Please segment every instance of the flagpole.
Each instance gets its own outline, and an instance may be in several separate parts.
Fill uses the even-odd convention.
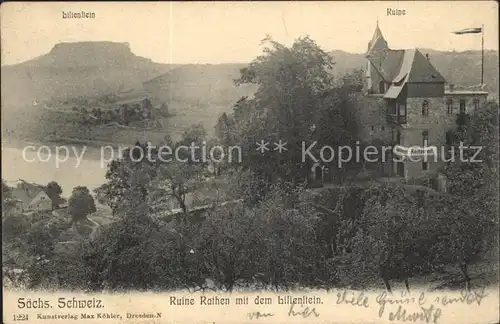
[[[484,24],[483,24],[481,29],[482,39],[482,44],[481,61],[481,87],[482,87],[484,83],[483,84],[484,78]]]

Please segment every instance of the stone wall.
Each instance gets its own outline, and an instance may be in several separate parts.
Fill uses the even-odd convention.
[[[466,102],[466,113],[473,113],[474,109],[473,103],[475,98],[479,99],[480,108],[484,107],[487,101],[487,95],[468,94],[470,95],[458,94],[448,95],[444,97],[407,97],[407,125],[392,125],[387,122],[387,104],[382,95],[373,94],[357,97],[356,114],[359,125],[359,136],[362,142],[369,143],[379,141],[387,143],[392,142],[392,128],[400,131],[401,137],[400,145],[407,147],[416,146],[423,146],[423,132],[427,130],[428,138],[427,146],[436,146],[436,155],[427,156],[427,170],[424,170],[423,157],[418,161],[414,162],[409,160],[404,161],[406,179],[418,178],[424,175],[436,175],[440,169],[444,167],[443,154],[446,150],[446,133],[456,127],[456,121],[459,110],[459,100],[463,98]],[[450,97],[453,101],[454,109],[453,113],[449,115],[446,102]],[[427,117],[422,115],[422,105],[425,99],[429,105]],[[392,165],[393,174],[397,174],[397,165]]]
[[[422,131],[428,131],[429,145],[444,145],[446,142],[446,132],[455,126],[456,116],[447,114],[447,109],[444,97],[438,98],[425,98],[420,97],[416,98],[407,98],[407,122],[408,126],[405,130],[405,134],[404,145],[422,145]],[[425,99],[429,102],[428,116],[422,116],[422,105]]]
[[[453,114],[456,116],[460,111],[460,101],[465,99],[466,105],[466,114],[474,114],[474,99],[479,99],[479,105],[480,109],[485,107],[487,100],[487,94],[480,94],[468,93],[468,94],[453,92],[446,92],[445,97],[445,104],[448,100],[452,100]]]
[[[359,136],[362,142],[369,143],[375,141],[389,142],[391,139],[391,128],[387,121],[387,106],[385,101],[381,95],[368,95],[357,97],[358,101],[356,105],[356,115],[359,127]]]
[[[456,115],[448,115],[444,97],[437,97],[431,98],[417,97],[417,98],[407,98],[407,125],[401,129],[402,137],[401,144],[407,147],[416,146],[423,146],[423,134],[426,130],[428,134],[428,140],[427,145],[437,147],[435,156],[428,156],[427,161],[427,170],[423,170],[423,156],[419,162],[405,161],[405,173],[407,179],[419,177],[425,173],[434,174],[444,165],[442,154],[442,149],[446,144],[446,132],[455,127]],[[422,105],[425,99],[429,102],[428,116],[422,116]]]
[[[443,97],[445,92],[444,82],[440,83],[431,83],[425,82],[427,83],[410,83],[407,85],[408,89],[408,97]]]

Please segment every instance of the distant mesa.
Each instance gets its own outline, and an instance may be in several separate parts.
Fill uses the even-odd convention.
[[[90,64],[94,59],[102,63],[104,59],[112,61],[113,58],[118,61],[125,61],[133,59],[135,56],[132,52],[128,43],[122,43],[105,41],[93,42],[87,41],[89,42],[75,42],[59,43],[55,45],[49,53],[48,56],[52,57],[55,61],[72,59],[83,64],[88,60]]]
[[[33,59],[13,65],[2,66],[2,77],[10,82],[2,82],[2,108],[21,107],[32,106],[34,100],[41,102],[54,98],[69,98],[83,96],[97,96],[117,92],[121,89],[142,89],[142,82],[150,79],[169,71],[169,65],[154,62],[150,59],[135,55],[131,50],[130,44],[123,42],[99,41],[85,41],[83,42],[66,42],[57,44],[47,53]]]
[[[88,52],[92,52],[97,53],[101,52],[105,53],[114,52],[121,52],[125,53],[132,54],[129,43],[127,42],[124,43],[107,41],[84,41],[82,42],[65,42],[59,43],[55,45],[50,52],[50,54],[69,54],[73,52],[79,52],[77,53]]]

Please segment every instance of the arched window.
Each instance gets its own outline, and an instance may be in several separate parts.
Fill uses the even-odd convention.
[[[427,117],[429,113],[429,102],[426,100],[424,100],[422,104],[422,116],[423,116]]]

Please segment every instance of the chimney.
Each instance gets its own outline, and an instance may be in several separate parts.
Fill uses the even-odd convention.
[[[429,62],[430,60],[429,55],[427,52],[426,57],[426,58]]]
[[[453,92],[454,90],[454,84],[450,83],[452,84],[449,84],[449,92]]]

